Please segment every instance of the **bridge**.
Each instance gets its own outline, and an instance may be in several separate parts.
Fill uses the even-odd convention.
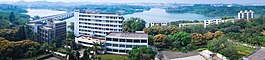
[[[74,16],[74,13],[65,13],[61,14],[53,15],[50,16],[40,17],[40,19],[29,21],[29,23],[34,23],[43,21],[48,20],[64,20],[70,18]]]

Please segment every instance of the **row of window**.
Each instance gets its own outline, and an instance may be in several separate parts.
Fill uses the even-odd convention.
[[[78,33],[81,35],[87,35],[87,36],[91,34],[87,33]],[[96,37],[104,37],[106,36],[100,35],[93,35]]]
[[[107,41],[122,42],[126,42],[135,43],[147,43],[147,40],[143,40],[133,39],[123,39],[111,38],[106,38]]]
[[[79,26],[79,28],[84,28],[95,29],[100,30],[113,31],[122,31],[122,29],[116,29],[104,28],[93,27],[85,26]]]
[[[102,24],[90,23],[83,22],[79,22],[79,24],[80,24],[93,25],[106,27],[122,27],[122,25],[114,25],[106,24]]]
[[[94,20],[90,19],[79,18],[80,21],[87,21],[96,22],[100,22],[113,23],[122,23],[122,21],[118,21],[106,20],[96,20],[92,19]]]
[[[129,53],[130,50],[123,50],[113,49],[107,48],[106,51],[118,52],[123,53]]]
[[[85,15],[79,15],[79,17],[89,17],[100,18],[104,18],[102,17],[109,19],[123,19],[123,17],[119,17],[107,16],[97,16]]]
[[[86,32],[92,32],[96,33],[107,34],[107,32],[97,31],[93,31],[89,30],[79,29],[79,31]]]
[[[120,44],[116,44],[106,43],[106,46],[119,47],[127,48],[131,48],[139,46],[148,46],[146,45],[130,45]]]

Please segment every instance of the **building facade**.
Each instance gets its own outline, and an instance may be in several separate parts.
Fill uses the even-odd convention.
[[[249,11],[245,10],[246,11],[240,11],[238,14],[238,19],[245,19],[249,20],[250,18],[254,18],[254,11],[250,10]]]
[[[194,25],[203,25],[203,22],[198,22],[200,23],[181,23],[180,22],[179,27],[189,26]]]
[[[115,32],[111,32],[113,33],[109,33],[106,37],[105,47],[106,49],[106,53],[119,54],[128,54],[130,50],[134,47],[139,46],[146,46],[147,48],[148,44],[148,35],[144,33],[129,33]]]
[[[74,23],[75,27],[74,25],[74,32],[76,36],[87,35],[92,35],[96,37],[97,38],[103,38],[110,32],[122,32],[123,30],[123,22],[124,18],[120,15],[118,14],[108,13],[94,12],[88,11],[90,12],[86,11],[75,11],[74,16],[74,17],[76,20]]]
[[[50,20],[41,21],[35,22],[30,22],[27,24],[30,28],[30,29],[36,33],[37,33],[38,37],[35,39],[33,40],[36,40],[40,42],[50,43],[52,40],[57,40],[62,41],[66,39],[66,21],[62,21],[50,19]]]

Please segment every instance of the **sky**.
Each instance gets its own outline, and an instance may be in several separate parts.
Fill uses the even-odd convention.
[[[132,3],[143,2],[158,3],[230,3],[245,4],[265,4],[265,1],[263,0],[23,0],[27,2],[36,1],[42,1],[57,2],[101,2],[106,3],[104,2],[113,3]],[[12,1],[10,2],[14,1],[12,2],[17,1],[22,1],[20,0],[0,0],[0,2],[5,2],[10,1],[8,2]]]

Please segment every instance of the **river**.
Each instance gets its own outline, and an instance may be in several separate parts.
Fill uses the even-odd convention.
[[[124,15],[124,16],[126,19],[132,17],[136,17],[144,19],[147,22],[167,22],[181,20],[205,20],[210,19],[219,18],[221,17],[209,17],[199,14],[190,13],[186,13],[176,14],[166,13],[165,9],[153,8],[152,9],[148,11],[140,12],[137,13]],[[28,9],[28,13],[25,14],[27,14],[31,16],[31,17],[35,16],[39,15],[38,16],[42,17],[52,15],[64,13],[67,13],[63,11],[59,11],[44,9]],[[69,25],[69,22],[73,22],[75,20],[71,18],[66,20],[68,23]]]

